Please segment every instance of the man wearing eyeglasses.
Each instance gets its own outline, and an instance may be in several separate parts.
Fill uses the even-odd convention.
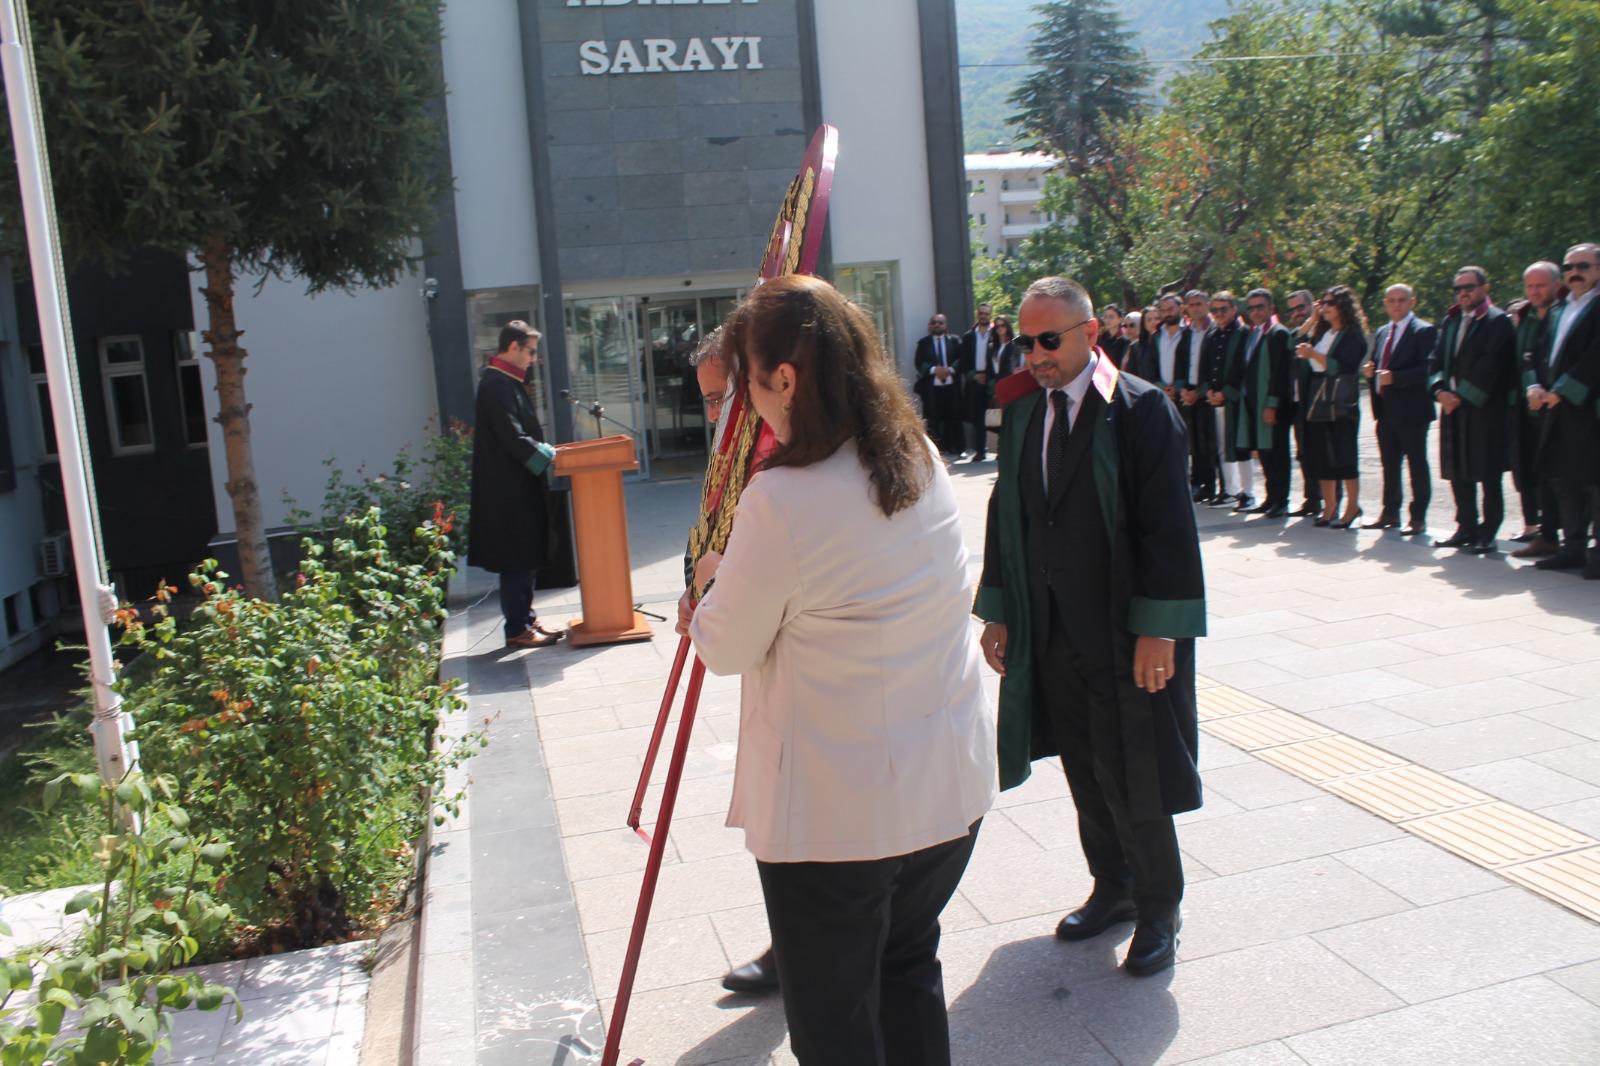
[[[1235,364],[1241,358],[1249,332],[1239,323],[1237,300],[1231,292],[1224,290],[1211,296],[1209,309],[1213,328],[1206,338],[1203,377],[1206,403],[1211,407],[1216,442],[1215,459],[1220,472],[1223,491],[1209,503],[1214,507],[1232,505],[1233,512],[1246,512],[1256,507],[1249,453],[1241,458],[1236,443],[1239,413],[1237,397],[1227,395],[1227,385]]]
[[[1192,289],[1185,293],[1183,300],[1186,359],[1180,370],[1179,405],[1190,434],[1190,477],[1194,502],[1212,502],[1218,494],[1217,432],[1212,409],[1202,394],[1206,384],[1205,362],[1207,345],[1215,325],[1208,312],[1209,294],[1202,290]]]
[[[1556,554],[1560,547],[1561,529],[1553,479],[1539,470],[1539,450],[1549,416],[1541,401],[1520,403],[1512,434],[1513,479],[1521,497],[1525,530],[1517,539],[1525,545],[1511,553],[1513,558],[1538,559]],[[1528,265],[1523,274],[1525,299],[1508,308],[1517,329],[1517,349],[1524,390],[1537,388],[1541,395],[1553,384],[1545,354],[1555,306],[1562,297],[1562,268],[1554,262],[1542,261]]]
[[[958,458],[962,454],[964,433],[960,415],[960,380],[961,346],[959,339],[948,335],[946,315],[937,312],[929,320],[929,333],[917,342],[914,361],[918,376],[914,389],[922,400],[924,420],[928,432],[947,459]]]
[[[1463,266],[1455,275],[1452,285],[1455,301],[1446,316],[1431,357],[1429,387],[1440,408],[1440,474],[1450,481],[1456,504],[1456,530],[1450,537],[1432,542],[1435,548],[1453,548],[1482,555],[1496,551],[1496,536],[1504,515],[1503,477],[1510,465],[1508,404],[1517,376],[1515,327],[1506,313],[1491,303],[1489,277],[1480,266]]]
[[[1260,460],[1266,485],[1265,500],[1251,511],[1272,518],[1282,518],[1288,514],[1290,481],[1289,456],[1290,418],[1282,413],[1288,408],[1289,374],[1291,359],[1289,332],[1277,319],[1273,293],[1260,287],[1247,293],[1245,307],[1250,327],[1242,355],[1234,364],[1224,392],[1237,404],[1234,443],[1237,452]]]
[[[1319,515],[1323,508],[1320,483],[1307,469],[1305,444],[1306,415],[1311,365],[1308,360],[1293,359],[1289,371],[1287,401],[1278,415],[1291,423],[1296,463],[1301,470],[1303,486],[1303,502],[1299,508],[1289,513],[1293,516]],[[1315,313],[1316,299],[1310,291],[1302,289],[1290,293],[1286,300],[1292,352],[1296,340],[1308,339],[1304,332]]]
[[[1095,886],[1088,900],[1059,921],[1055,935],[1068,941],[1086,940],[1121,922],[1137,922],[1124,966],[1131,975],[1155,974],[1175,961],[1184,879],[1172,815],[1200,807],[1193,641],[1205,632],[1204,580],[1184,462],[1185,432],[1177,411],[1156,386],[1119,370],[1095,350],[1100,326],[1086,290],[1066,278],[1035,281],[1021,300],[1015,343],[1032,375],[1007,378],[997,398],[1004,402],[996,483],[990,500],[983,572],[973,612],[987,623],[980,641],[986,661],[1001,677],[998,738],[1001,788],[1017,787],[1029,776],[1033,759],[1060,755],[1077,811],[1080,838]]]
[[[1600,246],[1585,242],[1568,250],[1561,268],[1568,295],[1552,312],[1555,324],[1543,352],[1549,387],[1535,383],[1526,390],[1529,405],[1537,404],[1548,413],[1539,461],[1540,469],[1554,480],[1563,530],[1560,551],[1534,565],[1551,570],[1583,568],[1583,577],[1600,581],[1600,545],[1589,549],[1590,532],[1600,525],[1600,311],[1596,311],[1596,291],[1600,284]]]

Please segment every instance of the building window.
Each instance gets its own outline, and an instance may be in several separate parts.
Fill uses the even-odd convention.
[[[155,450],[142,339],[136,335],[101,338],[98,344],[107,413],[110,425],[113,454],[130,454],[147,453]]]
[[[980,212],[979,220],[981,225],[987,225],[987,219],[986,212]]]
[[[49,388],[42,345],[34,344],[27,346],[31,388],[34,393],[39,442],[42,455],[47,458],[57,457],[57,446]]]
[[[886,350],[897,364],[901,362],[895,330],[897,279],[897,265],[891,262],[836,265],[833,280],[838,290],[872,317]]]
[[[973,194],[974,188],[973,181],[968,180],[966,183],[966,190],[969,196]]]
[[[1003,191],[1009,191],[1010,187],[1009,179],[1002,179],[1001,187]]]
[[[178,331],[173,334],[173,345],[179,390],[180,409],[183,417],[185,441],[190,447],[204,447],[207,442],[207,433],[201,370],[193,345],[193,334],[187,331]]]

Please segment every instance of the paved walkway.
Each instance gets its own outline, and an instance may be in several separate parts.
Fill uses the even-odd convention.
[[[1089,891],[1063,778],[1042,764],[1029,784],[1002,795],[944,923],[943,956],[957,1062],[988,1065],[1187,1062],[1244,1064],[1585,1063],[1600,1057],[1600,926],[1487,867],[1516,871],[1494,856],[1470,863],[1432,842],[1428,820],[1292,758],[1308,741],[1376,753],[1374,769],[1402,768],[1422,798],[1457,811],[1521,811],[1538,820],[1509,829],[1511,844],[1525,844],[1526,824],[1555,828],[1555,855],[1591,855],[1600,821],[1600,586],[1496,557],[1453,556],[1393,536],[1242,519],[1201,509],[1212,631],[1198,652],[1208,718],[1201,748],[1208,803],[1179,827],[1190,885],[1179,965],[1167,975],[1134,981],[1117,970],[1130,928],[1075,946],[1053,940],[1054,921]],[[560,849],[526,846],[558,902],[551,906],[580,938],[591,984],[562,963],[569,1036],[537,1053],[531,1036],[516,1057],[494,1055],[507,1028],[480,1000],[520,994],[476,975],[476,1062],[586,1062],[601,1033],[588,1004],[610,1009],[646,850],[622,824],[676,640],[664,624],[651,644],[502,654],[487,603],[458,632],[458,660],[491,685],[501,771],[494,776],[543,793],[552,815],[540,819]],[[767,944],[756,871],[736,832],[723,827],[736,739],[737,679],[708,679],[627,1030],[624,1061],[741,1066],[791,1062],[779,1002],[723,994],[717,977]],[[681,586],[680,553],[696,490],[689,484],[630,487],[636,596],[667,611]],[[956,468],[969,543],[977,552],[993,465]],[[476,943],[492,942],[497,896],[475,877],[496,851],[474,840],[470,881]],[[541,596],[550,618],[576,603],[570,590]],[[487,787],[474,768],[470,820],[481,820]],[[501,922],[502,951],[517,952],[517,924]],[[523,938],[521,979],[538,969]]]

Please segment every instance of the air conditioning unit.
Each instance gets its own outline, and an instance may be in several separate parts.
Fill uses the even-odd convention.
[[[69,533],[63,532],[43,537],[39,543],[40,574],[45,577],[62,576],[72,571],[72,557]]]

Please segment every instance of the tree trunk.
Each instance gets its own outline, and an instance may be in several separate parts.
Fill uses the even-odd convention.
[[[236,325],[233,306],[234,280],[231,249],[221,233],[208,234],[200,255],[207,281],[201,290],[206,302],[210,326],[202,334],[216,369],[219,410],[216,420],[223,432],[228,479],[225,485],[233,506],[242,580],[247,593],[262,600],[276,599],[276,583],[265,534],[259,492],[255,478],[249,419],[250,406],[245,398],[243,361],[247,353],[238,343],[241,334]]]

